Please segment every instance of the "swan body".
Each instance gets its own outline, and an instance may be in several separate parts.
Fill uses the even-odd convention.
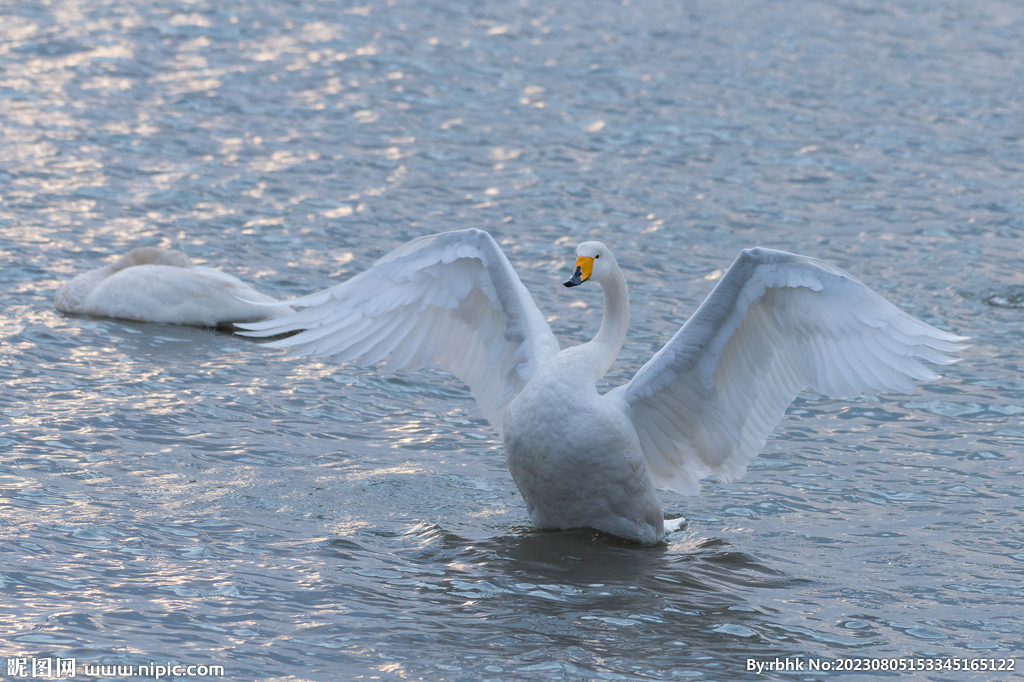
[[[666,526],[656,488],[696,494],[700,478],[713,474],[727,481],[741,477],[798,392],[808,387],[836,398],[866,393],[913,390],[913,381],[939,378],[920,361],[949,365],[966,338],[943,332],[903,312],[845,272],[820,260],[762,248],[744,250],[700,307],[667,344],[624,385],[599,395],[595,385],[616,359],[628,330],[629,311],[627,283],[610,250],[598,241],[578,245],[576,267],[567,287],[593,280],[604,289],[605,315],[592,341],[562,350],[533,300],[494,240],[486,232],[470,229],[418,238],[379,259],[370,269],[333,288],[289,302],[306,309],[281,318],[243,325],[249,336],[269,336],[305,330],[266,345],[292,348],[294,353],[370,365],[386,359],[388,371],[438,365],[466,381],[493,427],[502,435],[509,470],[537,528],[590,527],[648,545],[664,540]]]
[[[58,312],[140,321],[211,327],[237,322],[257,321],[295,312],[285,304],[274,306],[275,299],[258,292],[237,278],[214,269],[194,266],[188,256],[176,250],[165,250],[154,247],[141,247],[133,250],[113,263],[77,276],[58,290],[54,300],[54,307]]]

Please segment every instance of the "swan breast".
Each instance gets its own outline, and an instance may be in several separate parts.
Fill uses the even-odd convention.
[[[504,444],[509,471],[523,496],[534,524],[541,528],[596,527],[621,537],[649,543],[659,541],[663,534],[663,519],[661,505],[648,475],[639,440],[620,400],[598,395],[594,386],[578,386],[557,374],[549,374],[532,380],[511,403],[506,413]]]

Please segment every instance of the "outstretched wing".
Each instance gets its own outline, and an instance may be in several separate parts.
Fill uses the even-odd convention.
[[[912,392],[913,381],[939,378],[920,361],[947,364],[957,361],[949,355],[962,349],[965,338],[943,332],[905,313],[847,273],[820,260],[757,247],[743,251],[705,301],[679,331],[628,383],[609,393],[626,401],[641,443],[650,475],[657,486],[691,494],[697,491],[699,479],[713,473],[728,481],[742,476],[798,392],[808,387],[835,398],[883,391]]]
[[[378,260],[371,268],[330,289],[287,302],[307,308],[291,316],[242,326],[249,336],[267,337],[302,329],[297,335],[265,344],[271,347],[289,347],[297,354],[368,365],[387,359],[385,370],[412,369],[435,365],[451,372],[468,385],[490,423],[501,434],[504,409],[544,361],[559,351],[558,343],[537,306],[494,239],[485,231],[470,229],[416,238]]]

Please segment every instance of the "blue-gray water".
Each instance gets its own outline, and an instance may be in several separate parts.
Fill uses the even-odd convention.
[[[720,1],[337,2],[20,0],[0,6],[0,557],[0,657],[74,657],[81,664],[170,662],[225,665],[228,679],[342,680],[740,679],[748,656],[1016,658],[1024,668],[1024,330],[1024,51],[1024,6],[1000,1]],[[411,236],[472,225],[496,235],[564,345],[589,339],[599,321],[600,291],[563,289],[576,242],[596,238],[612,245],[628,276],[634,313],[628,343],[606,384],[622,383],[675,332],[741,248],[757,244],[830,259],[926,322],[974,337],[964,361],[912,395],[838,402],[810,394],[800,397],[743,481],[706,484],[698,498],[664,494],[666,511],[691,521],[666,547],[638,549],[587,532],[535,533],[507,471],[500,445],[460,382],[438,371],[383,378],[372,370],[290,359],[244,339],[207,330],[62,317],[50,305],[58,284],[138,245],[174,247],[285,298],[347,278]],[[1005,674],[942,672],[917,678],[991,680]]]

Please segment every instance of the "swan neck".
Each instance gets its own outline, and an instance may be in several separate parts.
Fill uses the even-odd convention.
[[[629,303],[628,290],[624,276],[616,265],[611,276],[601,281],[604,297],[604,315],[598,332],[592,341],[586,344],[593,360],[596,374],[595,381],[602,378],[617,358],[625,340],[629,322]]]

